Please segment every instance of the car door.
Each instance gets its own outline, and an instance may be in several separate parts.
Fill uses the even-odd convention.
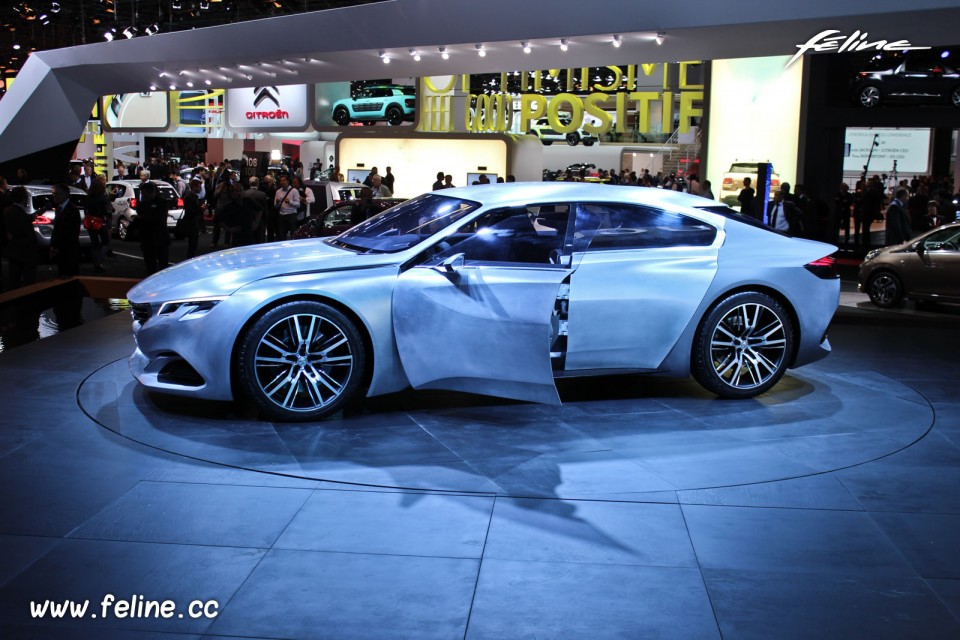
[[[923,251],[910,274],[911,284],[907,286],[912,292],[925,295],[960,299],[960,227],[950,227],[933,232],[923,240]]]
[[[550,204],[498,209],[486,212],[446,239],[445,249],[434,258],[401,273],[395,287],[392,301],[394,330],[401,363],[412,386],[417,389],[445,389],[546,403],[560,403],[554,382],[551,349],[558,336],[557,301],[561,286],[573,270],[563,258],[571,206]]]
[[[645,206],[616,204],[581,204],[577,211],[574,256],[579,265],[570,280],[565,370],[616,369],[656,370],[670,352],[699,306],[716,273],[720,236],[715,227],[692,217]]]

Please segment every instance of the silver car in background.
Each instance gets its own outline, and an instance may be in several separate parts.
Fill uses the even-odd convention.
[[[389,209],[337,237],[268,244],[218,252],[178,264],[141,282],[129,292],[137,347],[129,362],[135,378],[151,389],[201,398],[229,400],[238,392],[256,401],[265,417],[278,420],[313,420],[329,415],[360,394],[375,396],[407,388],[455,390],[546,403],[560,403],[554,378],[615,373],[645,373],[695,377],[706,389],[728,398],[748,398],[769,390],[789,368],[818,360],[830,351],[826,331],[839,302],[839,286],[830,245],[783,236],[713,201],[670,191],[578,183],[513,183],[460,188],[425,194]]]
[[[53,232],[53,225],[56,217],[57,207],[53,200],[53,187],[45,185],[24,185],[29,195],[27,211],[33,218],[32,226],[42,255],[48,254]],[[70,200],[81,212],[81,221],[84,215],[86,196],[85,192],[75,187],[70,187]],[[90,239],[88,231],[81,226],[79,230],[79,242],[81,247],[90,247]]]

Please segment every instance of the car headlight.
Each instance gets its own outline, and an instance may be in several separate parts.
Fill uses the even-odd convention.
[[[881,249],[873,249],[867,253],[865,257],[863,262],[867,262],[875,258],[881,253]]]
[[[158,316],[170,316],[177,315],[179,320],[192,320],[202,317],[216,306],[220,301],[224,300],[227,296],[219,296],[200,299],[189,299],[169,301],[161,304]]]

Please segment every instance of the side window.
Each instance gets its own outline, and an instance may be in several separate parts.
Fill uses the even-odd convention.
[[[926,237],[923,242],[925,251],[944,251],[957,252],[960,248],[960,228],[949,228],[934,233]]]
[[[685,246],[707,246],[713,243],[717,232],[713,226],[690,217],[680,214],[637,205],[611,204],[583,204],[578,207],[573,248],[577,251],[592,250],[590,251]]]
[[[447,238],[446,243],[451,245],[426,264],[435,264],[452,255],[463,252],[465,263],[505,263],[551,265],[560,266],[560,257],[563,252],[570,214],[570,206],[566,204],[542,204],[523,207],[513,207],[492,210],[458,229],[454,235]]]
[[[33,196],[33,200],[32,202],[34,211],[39,214],[45,212],[54,210],[54,203],[51,195],[44,194],[42,195]]]

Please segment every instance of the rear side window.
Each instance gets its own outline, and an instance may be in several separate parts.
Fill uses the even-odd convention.
[[[38,213],[54,210],[54,203],[51,194],[43,194],[41,195],[36,195],[32,197],[32,202],[33,210]]]
[[[713,243],[717,230],[711,225],[685,215],[637,205],[617,204],[581,204],[578,210],[575,238],[575,250],[588,250],[592,251],[685,246],[707,246]]]

